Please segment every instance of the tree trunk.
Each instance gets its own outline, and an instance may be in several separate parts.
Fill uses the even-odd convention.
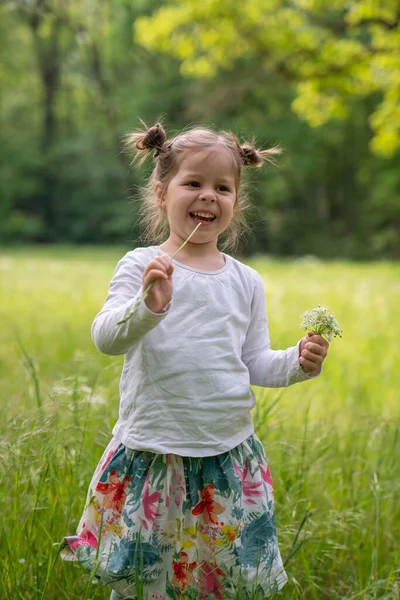
[[[118,111],[115,105],[110,85],[106,77],[102,59],[98,43],[93,39],[90,45],[90,62],[93,75],[98,85],[103,102],[104,111],[109,124],[117,157],[120,161],[125,169],[127,164],[121,149],[119,131],[119,125],[120,121]]]
[[[40,78],[42,86],[42,125],[41,148],[44,158],[40,174],[42,182],[42,192],[38,198],[36,207],[43,223],[45,232],[43,241],[56,241],[57,225],[55,199],[56,178],[52,160],[53,151],[57,133],[56,104],[60,81],[61,65],[59,36],[62,20],[56,15],[52,15],[51,30],[47,39],[42,38],[39,31],[43,15],[39,8],[41,4],[39,0],[28,20],[33,35]]]

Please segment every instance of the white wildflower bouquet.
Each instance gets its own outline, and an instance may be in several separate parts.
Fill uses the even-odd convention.
[[[318,335],[322,336],[330,343],[333,337],[341,337],[342,331],[337,320],[328,308],[318,305],[318,307],[308,310],[301,315],[301,320],[300,329],[307,331],[313,331]]]

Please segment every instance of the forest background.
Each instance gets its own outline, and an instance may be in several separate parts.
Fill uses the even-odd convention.
[[[259,145],[280,143],[285,150],[278,169],[270,168],[251,172],[252,230],[244,251],[289,255],[315,254],[319,256],[358,259],[398,258],[400,254],[400,60],[399,3],[394,0],[330,0],[245,0],[183,0],[176,2],[149,0],[10,0],[0,4],[0,83],[1,95],[0,134],[0,244],[39,243],[138,245],[136,190],[149,170],[130,170],[129,158],[122,152],[123,135],[139,125],[139,117],[151,124],[161,117],[171,137],[184,126],[203,124],[232,130],[245,139],[255,136]]]

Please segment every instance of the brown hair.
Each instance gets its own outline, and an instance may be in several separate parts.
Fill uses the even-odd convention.
[[[259,150],[255,148],[254,141],[250,144],[246,143],[241,145],[237,137],[232,133],[223,131],[218,133],[210,129],[198,127],[186,130],[169,140],[161,124],[158,123],[149,128],[142,120],[143,129],[133,131],[125,136],[125,149],[133,155],[133,159],[142,164],[149,154],[154,150],[155,166],[146,186],[142,190],[141,196],[140,221],[144,231],[144,236],[147,243],[162,243],[168,234],[169,229],[165,211],[158,207],[154,199],[154,185],[157,181],[166,190],[171,179],[176,173],[183,155],[186,151],[200,150],[206,148],[218,149],[226,151],[231,155],[236,172],[237,194],[234,215],[229,226],[223,235],[222,249],[236,250],[240,237],[248,227],[245,218],[245,210],[249,205],[248,195],[244,184],[241,180],[242,166],[261,167],[265,160],[275,164],[275,156],[281,153],[279,145],[265,150]]]

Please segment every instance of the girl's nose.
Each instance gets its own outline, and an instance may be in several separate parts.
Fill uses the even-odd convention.
[[[214,192],[210,190],[202,190],[200,196],[200,200],[211,202],[215,202],[216,199],[215,196]]]

